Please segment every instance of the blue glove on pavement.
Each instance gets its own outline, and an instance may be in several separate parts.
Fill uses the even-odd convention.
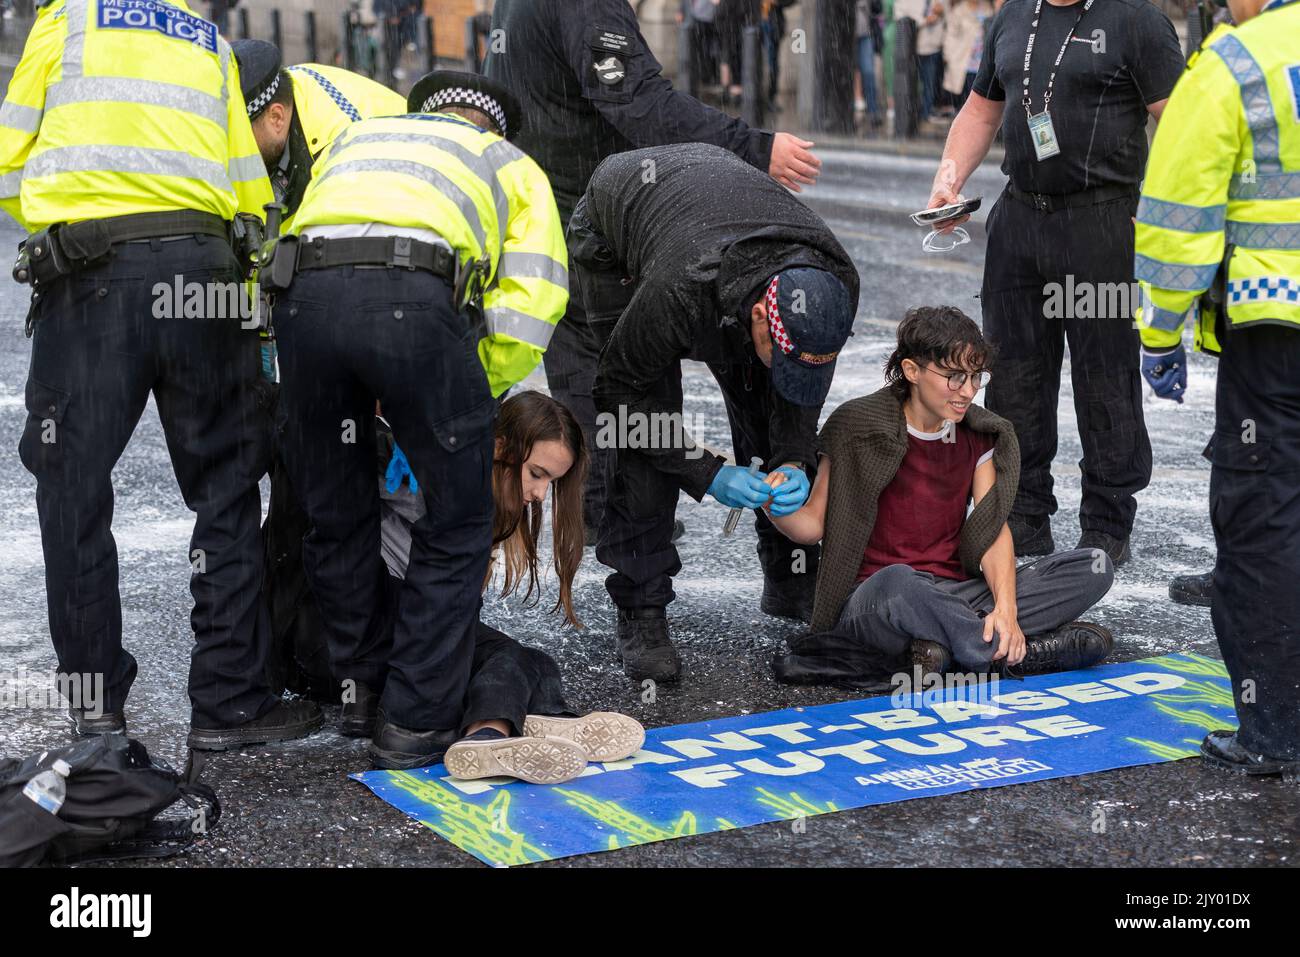
[[[747,468],[731,465],[724,465],[715,476],[707,491],[721,504],[734,508],[756,509],[762,507],[772,494],[772,490],[764,483],[765,473],[750,474]]]
[[[394,495],[402,483],[403,478],[409,476],[410,492],[418,494],[419,490],[419,484],[403,451],[395,443],[392,456],[388,465],[385,476],[385,486],[388,493]]]
[[[772,492],[773,499],[770,509],[771,516],[782,517],[798,511],[807,501],[810,491],[810,484],[805,471],[789,466],[782,466],[775,471],[787,474],[788,479]]]
[[[1157,397],[1174,400],[1181,404],[1187,387],[1186,356],[1184,348],[1181,344],[1171,350],[1156,353],[1142,349],[1141,368],[1142,374],[1151,386]]]

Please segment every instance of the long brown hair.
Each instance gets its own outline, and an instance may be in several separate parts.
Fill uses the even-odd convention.
[[[539,601],[537,544],[542,525],[543,503],[524,504],[520,472],[537,442],[560,441],[568,448],[574,459],[571,469],[551,484],[553,564],[559,580],[559,596],[552,612],[563,608],[566,621],[575,626],[582,626],[573,609],[572,584],[582,559],[585,537],[583,518],[583,495],[589,458],[580,426],[571,412],[558,401],[538,391],[526,391],[511,396],[501,406],[495,430],[497,443],[492,475],[495,510],[493,526],[493,549],[500,544],[504,559],[503,597],[512,594],[526,580],[525,604]],[[494,571],[495,561],[489,567],[485,588]]]

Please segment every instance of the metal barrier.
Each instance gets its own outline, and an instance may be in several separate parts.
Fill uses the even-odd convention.
[[[279,8],[271,8],[270,16],[271,43],[279,50],[283,51],[283,38],[281,14]]]
[[[304,22],[305,30],[306,56],[309,62],[316,63],[320,62],[318,44],[317,28],[315,12],[310,10],[305,12]]]
[[[741,117],[747,125],[758,128],[763,126],[766,101],[763,80],[764,71],[763,54],[760,28],[756,26],[746,26],[742,32],[741,63]]]
[[[433,18],[426,15],[420,15],[419,36],[424,49],[424,69],[426,73],[431,72],[436,69],[435,23]]]
[[[699,97],[700,81],[697,68],[697,52],[695,48],[696,33],[691,17],[684,17],[678,28],[678,71],[676,87],[694,97]]]
[[[248,39],[252,37],[250,26],[250,17],[248,7],[241,7],[237,10],[240,29],[240,38],[244,39]]]

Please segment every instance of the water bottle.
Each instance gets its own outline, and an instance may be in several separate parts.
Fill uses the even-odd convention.
[[[23,794],[49,813],[57,815],[66,798],[66,779],[70,772],[70,766],[61,759],[56,759],[51,768],[43,771],[28,781],[23,790]]]

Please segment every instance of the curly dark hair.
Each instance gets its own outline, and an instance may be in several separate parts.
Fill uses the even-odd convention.
[[[976,371],[988,368],[994,358],[995,348],[983,338],[981,330],[971,318],[954,306],[915,307],[906,313],[897,330],[897,346],[886,362],[884,370],[887,385],[900,400],[906,400],[910,394],[910,384],[903,372],[902,361],[910,358],[919,365],[929,363],[950,368]]]

